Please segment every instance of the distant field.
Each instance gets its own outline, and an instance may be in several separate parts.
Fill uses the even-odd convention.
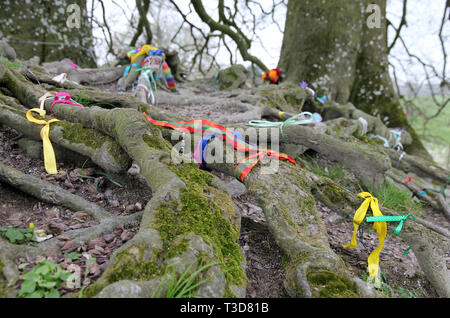
[[[433,156],[436,162],[450,169],[449,155],[450,145],[450,104],[448,104],[444,110],[435,118],[430,120],[424,128],[424,118],[419,112],[414,111],[407,116],[408,120],[415,130],[421,136],[425,146]],[[430,116],[436,113],[438,109],[431,97],[418,97],[412,100],[424,113]],[[443,101],[445,97],[439,96],[437,100]]]

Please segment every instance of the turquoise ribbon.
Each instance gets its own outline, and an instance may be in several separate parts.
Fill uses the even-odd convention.
[[[396,228],[393,233],[397,235],[400,233],[403,227],[403,223],[409,218],[407,217],[412,217],[416,222],[414,215],[410,214],[406,215],[396,216],[374,216],[368,217],[366,218],[366,222],[400,222]]]
[[[411,216],[414,220],[416,222],[414,215],[410,214],[406,215],[396,216],[376,216],[366,217],[366,222],[400,222],[393,232],[394,233],[392,234],[399,235],[403,227],[404,222]],[[404,252],[401,257],[407,256],[406,255],[411,248],[412,247],[408,247]]]
[[[443,195],[444,199],[446,199],[446,195],[445,193],[446,189],[450,182],[450,176],[447,180],[440,189],[441,190],[436,190],[428,188],[424,188],[423,191],[427,190],[430,191],[437,193],[439,193]]]
[[[133,65],[128,65],[125,69],[124,73],[123,73],[122,77],[126,77],[130,71],[132,67],[140,68],[138,67],[140,66],[135,63],[131,64]]]
[[[283,127],[289,125],[299,125],[306,124],[314,122],[313,115],[312,113],[308,112],[303,112],[298,114],[287,119],[286,121],[282,122],[274,122],[259,120],[253,120],[249,121],[248,125],[256,127],[279,127],[283,139],[285,143],[289,143],[283,131]],[[307,119],[297,120],[297,118],[301,117],[305,117],[305,115],[311,116]]]

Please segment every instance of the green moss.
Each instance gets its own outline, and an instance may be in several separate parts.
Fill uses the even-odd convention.
[[[376,146],[380,144],[383,144],[383,141],[377,138],[371,138],[367,136],[362,136],[357,133],[359,132],[355,132],[351,135],[364,143],[370,144],[371,145]]]
[[[114,265],[108,276],[108,282],[111,283],[118,281],[127,279],[134,280],[149,280],[164,273],[163,268],[157,264],[158,254],[153,254],[151,259],[146,260],[145,253],[147,246],[146,244],[136,244],[116,256],[115,264]]]
[[[325,270],[312,270],[307,275],[307,279],[309,283],[314,297],[329,298],[354,298],[358,297],[356,286],[356,284],[345,278],[339,276],[332,272]]]
[[[4,298],[11,297],[11,291],[7,288],[8,283],[6,279],[3,274],[3,269],[5,266],[5,265],[0,258],[0,298]]]
[[[83,144],[91,148],[96,149],[100,148],[106,141],[110,141],[114,142],[113,139],[93,129],[83,128],[82,124],[76,123],[69,123],[64,121],[60,121],[53,124],[52,126],[60,126],[64,129],[63,136],[66,139],[74,143]]]
[[[197,259],[199,265],[214,262],[219,262],[229,286],[245,284],[246,278],[245,273],[241,266],[244,260],[237,242],[240,234],[238,226],[227,220],[227,216],[234,214],[234,208],[230,197],[225,193],[211,186],[213,176],[205,171],[198,169],[196,165],[192,164],[179,167],[172,166],[173,171],[184,181],[187,186],[180,194],[181,208],[179,210],[178,201],[171,201],[160,205],[155,211],[155,222],[150,226],[158,230],[163,245],[161,250],[153,250],[150,257],[147,244],[135,244],[117,255],[113,264],[97,283],[87,288],[84,293],[83,297],[92,297],[96,295],[106,286],[117,281],[126,279],[133,280],[149,280],[163,274],[167,267],[163,261],[182,254],[187,249],[189,241],[182,236],[192,233],[201,236],[206,243],[213,248],[216,259],[212,260],[206,255],[200,255]],[[227,285],[225,295],[232,297],[232,292]],[[233,211],[228,211],[232,206]]]
[[[14,67],[12,68],[17,68],[21,66],[22,64],[23,63],[19,60],[11,61],[6,58],[2,56],[0,56],[0,63],[4,65],[9,68]]]
[[[170,259],[177,256],[182,255],[182,253],[186,251],[188,246],[189,241],[185,238],[182,239],[182,240],[173,244],[172,245],[169,250],[165,257],[168,259]]]
[[[223,294],[223,298],[237,298],[237,296],[231,289],[227,284],[224,295]]]
[[[171,152],[171,148],[169,144],[161,137],[157,135],[152,135],[152,136],[145,134],[144,133],[143,138],[144,142],[150,147],[156,149],[158,149],[166,151]]]
[[[192,232],[202,237],[205,242],[213,248],[229,285],[241,285],[247,280],[241,264],[244,260],[237,242],[240,234],[238,226],[226,219],[235,212],[230,197],[223,192],[210,186],[213,176],[191,164],[173,170],[188,186],[181,193],[180,200],[182,205],[181,210],[177,212],[177,202],[162,204],[156,211],[156,221],[154,225],[158,230],[163,241],[163,250],[174,248],[173,243],[178,237]],[[232,207],[233,211],[226,211]]]
[[[347,194],[345,190],[340,187],[335,183],[331,180],[325,177],[323,179],[322,177],[322,182],[320,185],[321,192],[322,192],[324,196],[330,203],[334,203],[338,202],[347,201]]]

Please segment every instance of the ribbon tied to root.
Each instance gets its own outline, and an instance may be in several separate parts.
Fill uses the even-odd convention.
[[[206,120],[193,120],[185,122],[172,122],[160,121],[150,118],[147,114],[143,113],[144,117],[150,122],[155,125],[186,132],[187,131],[191,133],[198,132],[209,134],[216,134],[218,138],[220,138],[238,150],[247,153],[253,153],[251,155],[240,162],[236,167],[233,174],[242,182],[253,167],[266,156],[275,159],[287,161],[295,165],[297,165],[294,159],[285,154],[276,152],[269,149],[259,149],[255,146],[246,142],[242,139],[237,138],[233,132],[226,128],[214,122]]]
[[[355,248],[357,245],[356,237],[360,223],[364,220],[368,209],[370,207],[374,216],[383,216],[379,208],[378,199],[374,197],[368,192],[363,192],[358,194],[359,197],[364,198],[364,200],[360,207],[356,211],[353,220],[354,229],[351,241],[349,245],[343,245],[344,248]],[[377,248],[369,255],[368,260],[368,264],[369,278],[373,280],[376,286],[380,286],[379,269],[379,256],[384,244],[384,242],[387,232],[387,225],[385,221],[376,221],[372,228],[377,231],[379,244]]]
[[[409,215],[391,216],[376,216],[368,217],[366,218],[366,222],[399,222],[398,226],[396,228],[393,233],[396,235],[399,235],[403,227],[404,222],[410,217],[411,217],[416,221],[414,216],[411,214],[407,214]]]
[[[312,123],[321,121],[322,119],[319,114],[315,113],[313,114],[309,112],[302,112],[298,114],[291,117],[287,119],[283,122],[273,122],[261,120],[253,120],[249,121],[248,125],[256,127],[279,127],[282,138],[285,143],[289,143],[284,133],[283,128],[284,126],[293,125],[300,125]],[[283,117],[284,112],[279,112],[278,115],[281,119],[285,119]]]
[[[38,108],[34,108],[29,110],[28,110],[26,114],[26,118],[31,122],[40,125],[44,125],[40,132],[40,135],[43,142],[44,164],[46,170],[48,174],[57,174],[56,160],[53,148],[51,142],[49,138],[50,124],[59,121],[58,119],[52,119],[48,121],[43,120],[34,118],[32,114],[34,112],[38,113],[42,117],[44,117],[46,113],[45,111]]]

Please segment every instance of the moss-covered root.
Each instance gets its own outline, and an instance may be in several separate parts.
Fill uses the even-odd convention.
[[[210,278],[196,290],[195,295],[202,297],[218,297],[245,296],[246,277],[243,268],[244,259],[237,241],[240,233],[240,218],[232,201],[228,194],[216,185],[217,181],[211,174],[200,170],[194,165],[169,168],[185,186],[174,190],[171,196],[156,196],[147,204],[138,234],[115,253],[110,266],[97,283],[87,290],[86,296],[111,297],[128,296],[127,292],[131,287],[140,292],[133,293],[138,297],[154,297],[157,293],[154,288],[162,281],[168,278],[166,274],[171,272],[169,266],[173,266],[178,276],[192,265],[191,270],[210,263],[218,263],[199,274],[198,281]],[[129,280],[138,281],[137,285],[130,286]],[[161,189],[167,189],[165,185],[161,185]],[[157,280],[158,284],[153,283]]]
[[[418,261],[421,268],[425,273],[428,279],[440,297],[450,298],[450,271],[447,267],[446,260],[447,255],[450,248],[450,240],[420,225],[414,224],[408,224],[401,234],[401,238],[407,242],[411,247]]]
[[[270,159],[267,164],[255,166],[245,180],[245,184],[250,194],[254,196],[263,210],[269,228],[277,243],[286,255],[287,259],[285,266],[288,274],[285,286],[292,297],[313,297],[321,295],[312,292],[312,287],[308,279],[308,274],[318,270],[325,270],[330,272],[341,280],[346,281],[352,279],[344,264],[331,248],[328,242],[327,231],[324,223],[317,213],[315,200],[311,193],[313,182],[307,176],[307,172],[291,164]],[[229,164],[211,163],[207,165],[212,169],[233,175],[234,165]],[[345,292],[345,296],[369,296],[357,285],[350,284],[350,289]],[[206,162],[213,162],[207,153]]]
[[[95,130],[83,128],[80,124],[75,124],[61,120],[50,125],[50,138],[53,144],[57,145],[76,153],[89,158],[100,167],[109,172],[118,173],[126,171],[130,164],[130,159],[114,139]],[[40,132],[43,126],[32,123],[27,120],[25,116],[25,112],[21,110],[16,110],[8,106],[0,104],[0,122],[35,140],[41,141]]]
[[[405,154],[401,160],[399,160],[401,153],[398,152],[391,149],[387,149],[387,152],[393,163],[392,165],[398,169],[403,171],[406,173],[411,173],[415,174],[420,177],[427,178],[438,181],[444,183],[450,175],[450,171],[444,169],[433,162],[429,160],[425,159],[421,157]]]
[[[19,274],[17,268],[12,259],[10,250],[9,250],[7,245],[5,241],[0,237],[0,298],[12,298],[16,297],[16,291],[10,286],[14,284],[15,281],[19,278]]]
[[[306,99],[309,97],[309,93],[305,90],[301,88],[297,85],[290,83],[283,83],[280,85],[265,85],[259,88],[256,92],[256,95],[260,98],[256,105],[263,109],[268,106],[276,109],[279,111],[297,113],[301,111]]]
[[[384,173],[392,166],[389,158],[383,151],[375,150],[369,145],[363,144],[354,139],[354,142],[349,142],[330,135],[324,134],[312,127],[298,126],[288,126],[284,128],[284,133],[290,143],[302,145],[312,149],[316,151],[324,157],[328,159],[342,163],[345,168],[353,172],[358,179],[366,186],[380,186],[384,181]]]
[[[317,213],[315,200],[311,193],[314,183],[307,177],[307,173],[303,170],[281,162],[277,174],[260,174],[256,168],[247,178],[245,183],[249,191],[257,198],[265,214],[268,226],[279,245],[287,255],[290,261],[286,265],[288,275],[286,283],[287,290],[295,297],[345,297],[374,296],[374,293],[367,293],[366,289],[361,289],[350,274],[339,256],[330,248],[325,225]],[[324,279],[324,284],[316,284],[317,275],[325,275],[329,278]]]
[[[0,162],[0,181],[8,184],[16,188],[45,202],[53,204],[62,205],[76,211],[84,211],[96,219],[100,221],[109,217],[109,213],[105,210],[93,203],[89,202],[84,199],[48,182],[30,175],[27,175],[13,168],[7,166]]]

